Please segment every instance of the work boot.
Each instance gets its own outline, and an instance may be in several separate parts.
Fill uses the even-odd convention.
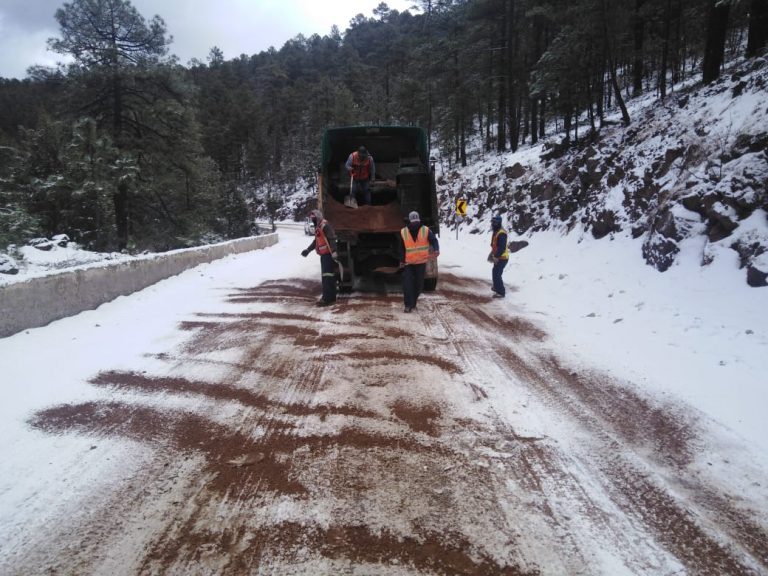
[[[410,313],[412,312],[414,308],[412,307],[407,307],[407,305],[404,309],[405,314],[406,313]]]
[[[493,299],[494,298],[505,298],[505,295],[494,291]]]
[[[321,307],[331,306],[331,305],[335,304],[335,301],[327,301],[323,299],[319,299],[316,303],[316,306]]]

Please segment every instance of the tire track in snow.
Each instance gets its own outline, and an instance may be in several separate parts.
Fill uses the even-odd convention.
[[[647,403],[623,384],[569,370],[544,348],[545,333],[480,293],[488,290],[484,282],[444,274],[439,292],[422,297],[417,314],[402,315],[399,295],[356,295],[320,312],[312,306],[316,283],[282,280],[234,291],[227,296],[228,312],[203,314],[182,324],[190,338],[179,350],[156,357],[166,367],[156,375],[114,371],[97,375],[91,384],[113,395],[108,401],[54,407],[35,416],[30,424],[47,432],[130,438],[164,452],[167,466],[145,472],[149,493],[137,499],[119,529],[136,535],[145,516],[152,521],[138,549],[124,551],[126,573],[205,573],[214,574],[283,573],[351,574],[354,568],[370,574],[598,574],[618,562],[636,573],[669,573],[682,567],[699,574],[759,573],[765,529],[747,513],[724,506],[718,490],[693,482],[689,490],[703,495],[687,501],[660,479],[679,478],[696,454],[695,425],[668,408]],[[66,552],[73,540],[61,543],[60,566],[64,570],[98,565],[108,553],[111,538],[76,555]],[[171,496],[177,504],[149,497],[168,482],[163,470],[177,466],[184,474]],[[715,520],[724,510],[732,545],[726,546],[696,514]],[[522,396],[518,415],[499,411],[494,402],[516,392]],[[534,426],[525,411],[535,412],[545,433],[534,435],[517,431]],[[106,510],[98,520],[106,530],[117,534],[117,525]],[[181,464],[199,462],[198,471]],[[185,398],[182,410],[172,399]],[[696,515],[685,510],[694,501]]]

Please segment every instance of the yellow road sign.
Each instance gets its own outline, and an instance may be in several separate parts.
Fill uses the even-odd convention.
[[[467,205],[467,201],[462,199],[457,199],[456,202],[456,214],[462,216],[466,216]]]

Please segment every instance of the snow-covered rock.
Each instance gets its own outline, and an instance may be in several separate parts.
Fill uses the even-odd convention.
[[[18,274],[19,270],[18,266],[14,260],[14,259],[9,256],[4,254],[0,254],[0,273],[2,274],[13,275]]]
[[[50,240],[46,238],[34,238],[28,241],[28,245],[42,251],[51,251],[56,244]]]
[[[66,247],[70,241],[69,237],[65,234],[57,234],[59,235],[54,235],[51,239],[57,246],[62,247]]]
[[[524,144],[515,152],[496,154],[484,151],[482,141],[475,142],[470,159],[478,158],[465,167],[440,165],[437,183],[445,220],[454,218],[449,210],[458,194],[467,199],[469,208],[466,220],[470,233],[487,231],[492,213],[505,214],[511,232],[531,237],[545,230],[609,240],[625,235],[643,243],[640,252],[646,263],[664,272],[680,260],[695,255],[681,246],[690,239],[701,243],[697,264],[706,265],[737,251],[742,270],[749,270],[749,285],[762,287],[767,266],[757,261],[768,249],[768,126],[765,122],[765,103],[768,98],[768,61],[738,60],[722,81],[706,87],[692,81],[676,90],[664,103],[651,94],[627,101],[632,122],[627,128],[617,121],[616,111],[609,111],[598,134],[580,130],[578,143],[557,132],[535,145]]]

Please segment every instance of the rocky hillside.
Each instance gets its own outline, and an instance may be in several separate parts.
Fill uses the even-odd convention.
[[[767,58],[735,62],[715,85],[693,84],[670,95],[664,103],[651,96],[629,102],[632,121],[628,128],[611,116],[598,134],[574,143],[563,142],[562,134],[543,145],[479,161],[467,168],[443,172],[438,181],[445,217],[451,219],[452,202],[458,195],[467,198],[471,207],[469,226],[478,232],[486,232],[490,211],[506,214],[510,227],[519,234],[530,235],[544,229],[559,229],[566,233],[591,234],[595,239],[629,235],[642,245],[641,253],[646,262],[663,272],[675,263],[685,242],[695,242],[701,265],[707,265],[720,255],[734,249],[750,286],[768,286],[768,73]]]

